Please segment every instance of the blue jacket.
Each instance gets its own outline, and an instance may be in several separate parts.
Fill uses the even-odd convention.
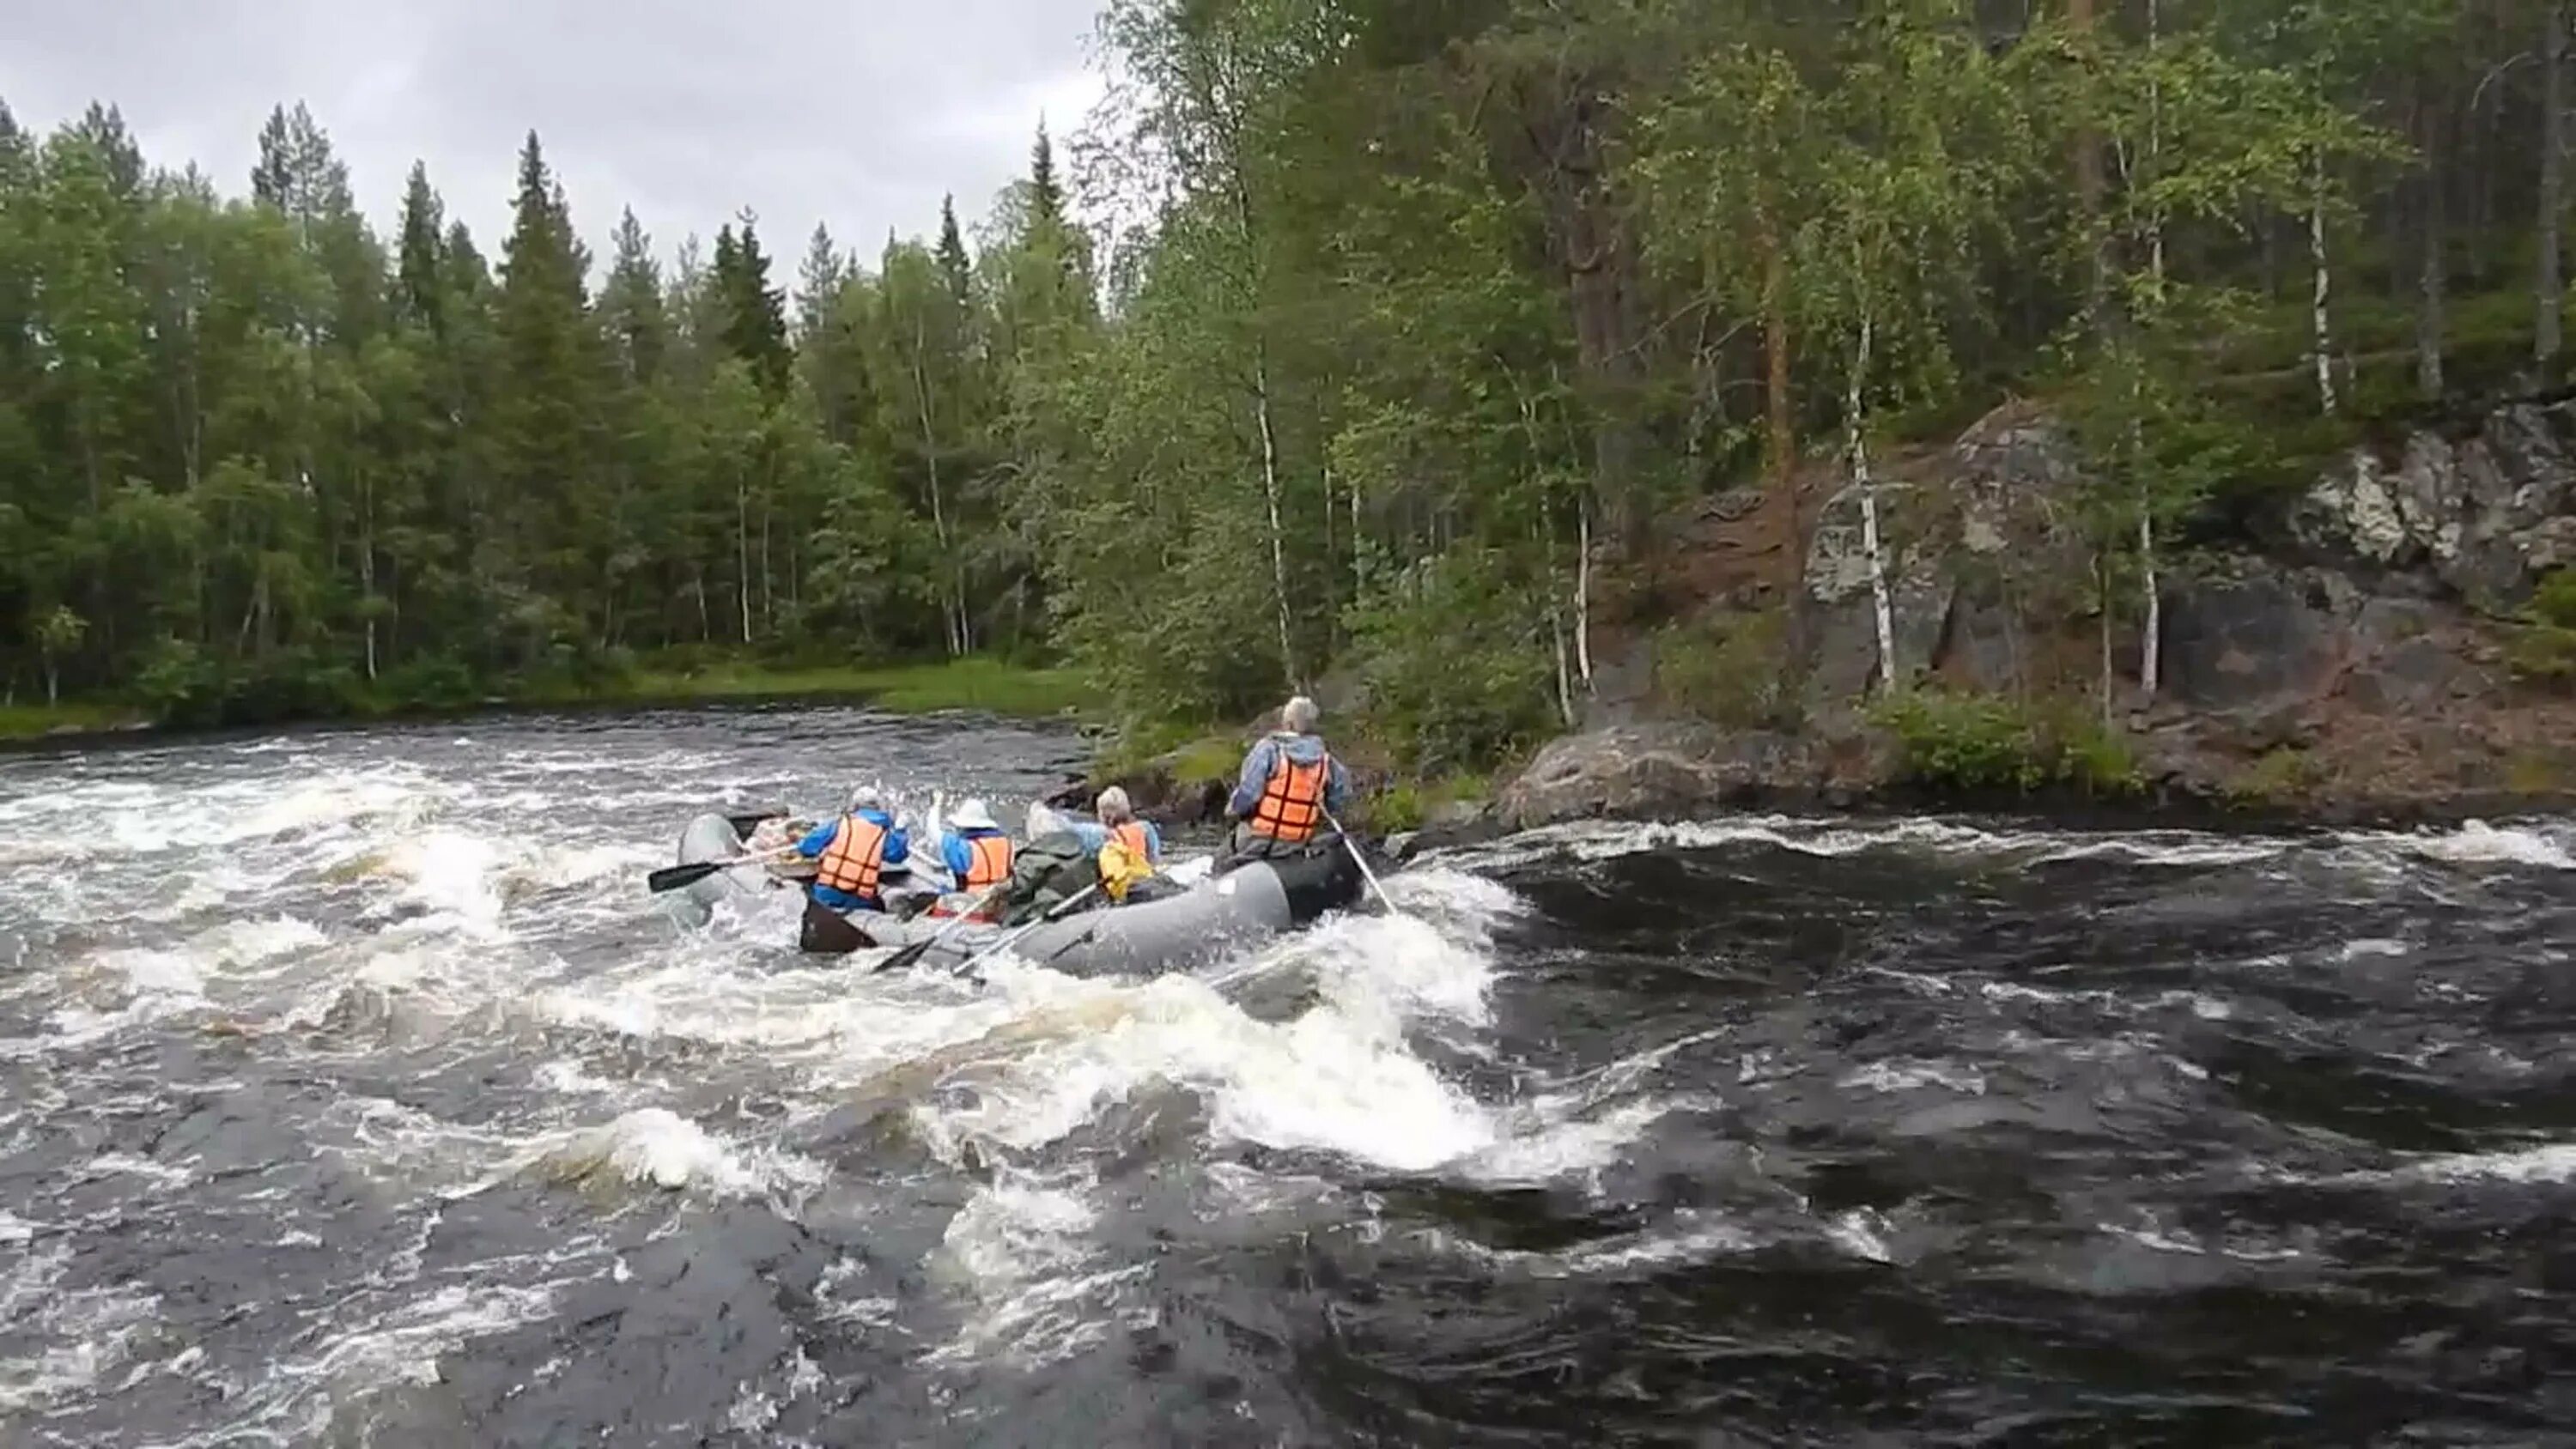
[[[908,858],[908,837],[882,809],[857,812],[858,817],[888,832],[882,865],[888,869],[904,865]],[[816,884],[809,887],[813,899],[827,907],[841,910],[882,908],[879,901],[865,901],[841,891]],[[819,860],[839,831],[843,821],[835,819],[818,827],[798,844],[798,853],[807,858]]]
[[[973,865],[973,853],[966,841],[1006,836],[1007,832],[1000,830],[973,829],[963,832],[950,831],[942,837],[942,858],[952,878],[961,887]]]
[[[1073,820],[1067,826],[1083,843],[1085,848],[1095,856],[1109,843],[1110,835],[1109,829],[1093,821]],[[1149,862],[1159,866],[1163,858],[1163,846],[1158,827],[1151,822],[1140,821],[1147,837]]]
[[[1236,788],[1229,799],[1227,814],[1237,821],[1253,815],[1282,751],[1295,763],[1311,764],[1328,756],[1324,743],[1318,736],[1273,734],[1256,744],[1245,759]],[[1348,773],[1337,758],[1330,763],[1324,797],[1325,808],[1337,815],[1347,807],[1350,790]]]

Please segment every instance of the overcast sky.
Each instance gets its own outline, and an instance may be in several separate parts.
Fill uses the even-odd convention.
[[[448,208],[495,257],[505,233],[519,144],[533,126],[565,186],[577,226],[601,253],[621,207],[631,205],[666,258],[690,231],[704,238],[749,205],[785,286],[817,220],[873,263],[890,227],[909,236],[934,229],[942,193],[953,192],[970,232],[1001,188],[1022,171],[1041,114],[1060,138],[1075,128],[1100,91],[1090,43],[1098,0],[348,0],[0,0],[0,95],[29,129],[47,130],[99,98],[118,104],[154,165],[201,164],[227,195],[246,194],[259,128],[272,105],[305,100],[349,166],[360,205],[390,234],[411,160],[423,159]]]

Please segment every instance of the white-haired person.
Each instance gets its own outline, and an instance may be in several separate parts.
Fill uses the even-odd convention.
[[[1094,856],[1104,892],[1117,903],[1148,898],[1162,893],[1152,884],[1163,861],[1162,842],[1158,827],[1138,818],[1126,789],[1112,785],[1095,797],[1095,822],[1072,821],[1070,827]]]
[[[1327,828],[1327,816],[1347,809],[1350,787],[1347,770],[1330,754],[1316,730],[1319,712],[1313,700],[1301,695],[1290,699],[1280,710],[1280,728],[1256,743],[1247,755],[1227,807],[1228,816],[1238,822],[1230,845],[1235,857],[1256,857],[1306,845]]]

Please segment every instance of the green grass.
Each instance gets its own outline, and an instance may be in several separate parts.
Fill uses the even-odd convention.
[[[732,662],[686,673],[648,669],[611,682],[538,686],[513,693],[512,702],[541,705],[689,704],[835,698],[864,700],[878,708],[903,714],[968,709],[1027,719],[1088,710],[1095,702],[1094,690],[1075,670],[1029,668],[982,657],[938,663],[885,666],[834,666],[782,670]]]
[[[1367,827],[1385,833],[1417,829],[1446,807],[1462,803],[1483,804],[1494,794],[1494,777],[1482,773],[1462,772],[1442,775],[1423,782],[1399,781],[1362,805]]]
[[[1091,772],[1095,782],[1103,783],[1137,775],[1159,765],[1167,768],[1176,782],[1188,783],[1212,779],[1232,779],[1239,769],[1246,745],[1242,732],[1215,729],[1206,722],[1166,721],[1127,727],[1101,752]]]
[[[100,731],[132,727],[145,721],[140,713],[130,708],[103,704],[69,703],[54,706],[38,705],[0,707],[0,740],[30,740],[58,733]]]

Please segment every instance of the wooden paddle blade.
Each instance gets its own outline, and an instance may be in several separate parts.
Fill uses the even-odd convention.
[[[656,894],[687,887],[741,862],[729,860],[697,863],[659,869],[647,877],[648,892]]]

